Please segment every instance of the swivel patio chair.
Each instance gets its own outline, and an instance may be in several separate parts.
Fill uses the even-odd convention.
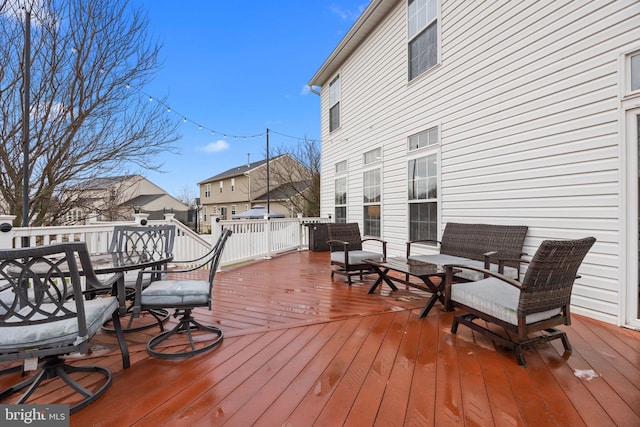
[[[368,258],[386,258],[386,246],[387,242],[377,238],[362,238],[360,232],[358,223],[328,223],[328,229],[331,265],[339,267],[331,270],[331,278],[336,274],[347,276],[348,285],[352,284],[351,276],[358,275],[362,281],[364,274],[376,273],[369,264],[363,261]],[[362,243],[366,241],[377,241],[381,246],[381,252],[368,251],[363,250]]]
[[[574,240],[547,240],[542,242],[529,264],[522,283],[496,272],[464,265],[446,265],[445,305],[449,307],[459,307],[467,312],[455,316],[451,329],[452,333],[456,335],[459,323],[488,336],[496,342],[515,350],[518,363],[523,366],[527,366],[522,349],[541,343],[560,338],[567,354],[572,350],[566,333],[556,328],[557,325],[570,325],[570,303],[572,288],[582,261],[596,240],[592,237]],[[453,268],[458,269],[471,269],[487,275],[485,279],[474,282],[453,283]],[[484,322],[496,325],[504,329],[504,334],[488,326],[482,326]],[[476,323],[476,319],[483,321]]]
[[[134,303],[134,316],[138,315],[141,310],[175,308],[174,318],[180,317],[174,328],[166,332],[161,324],[161,333],[150,340],[147,345],[147,352],[154,357],[169,359],[187,357],[202,353],[219,345],[223,338],[223,331],[215,325],[205,325],[194,319],[192,311],[197,307],[207,307],[211,311],[213,285],[216,272],[218,268],[227,239],[233,232],[226,228],[221,234],[208,259],[195,266],[183,269],[170,270],[169,277],[175,274],[191,272],[201,268],[209,268],[208,280],[161,278],[155,279],[144,289],[142,285],[144,276],[149,275],[157,278],[160,271],[148,270],[139,272]],[[171,339],[187,335],[188,343],[180,339]],[[193,261],[187,262],[192,265]]]
[[[173,253],[176,231],[175,225],[164,224],[149,226],[127,225],[115,226],[108,250],[112,254],[116,254],[121,257],[136,259],[140,256],[155,257]],[[168,311],[160,309],[148,310],[155,320],[151,323],[138,320],[134,326],[134,319],[131,315],[132,305],[129,305],[124,322],[124,332],[130,332],[143,330],[155,326],[156,322],[161,324],[170,318]],[[118,295],[128,294],[127,300],[131,301],[135,292],[135,288],[138,275],[138,271],[126,271],[122,279],[117,285],[119,288]],[[147,286],[154,277],[147,275],[142,286]],[[109,323],[102,328],[113,333],[113,328]],[[167,272],[156,273],[156,278]],[[121,306],[127,302],[121,301]],[[166,265],[162,268],[166,270]]]
[[[0,361],[25,361],[22,374],[26,377],[27,359],[36,359],[37,372],[24,379],[20,378],[16,384],[0,392],[0,399],[5,403],[27,403],[39,386],[61,378],[79,397],[73,394],[66,396],[62,403],[69,402],[71,414],[87,406],[103,394],[111,384],[112,379],[110,370],[100,366],[83,366],[67,363],[62,356],[72,353],[88,354],[90,340],[106,320],[111,319],[114,323],[122,357],[122,364],[126,369],[130,365],[127,345],[120,324],[116,296],[101,296],[86,300],[82,290],[82,279],[92,286],[107,287],[120,278],[116,275],[111,277],[109,282],[100,283],[94,273],[85,242],[75,242],[30,248],[0,250],[0,282],[10,287],[13,298],[0,300]],[[25,393],[14,402],[6,401],[9,397],[26,388]],[[54,399],[59,399],[64,393],[58,392]],[[50,397],[36,396],[37,400],[44,400]]]

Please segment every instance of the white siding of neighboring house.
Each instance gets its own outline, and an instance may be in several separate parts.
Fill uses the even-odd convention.
[[[620,74],[619,54],[640,41],[640,1],[509,1],[485,2],[442,0],[440,10],[441,64],[408,83],[407,69],[406,2],[401,0],[340,68],[341,90],[341,127],[330,134],[328,114],[328,85],[335,73],[323,85],[321,98],[322,148],[321,214],[333,213],[335,162],[348,160],[348,220],[362,223],[362,153],[379,146],[383,149],[383,238],[389,242],[389,253],[403,256],[408,235],[407,182],[407,137],[437,125],[441,132],[439,205],[441,230],[448,221],[529,225],[525,251],[532,255],[543,239],[595,236],[598,240],[580,270],[582,277],[576,282],[572,302],[574,312],[612,323],[621,323],[621,249],[621,171]]]

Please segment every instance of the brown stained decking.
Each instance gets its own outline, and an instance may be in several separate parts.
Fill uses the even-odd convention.
[[[71,417],[71,425],[138,426],[174,425],[193,426],[372,426],[459,426],[524,426],[640,426],[640,333],[574,315],[572,327],[566,327],[574,352],[564,360],[560,342],[553,342],[525,352],[528,368],[518,366],[513,353],[461,326],[456,337],[449,332],[453,313],[443,312],[439,302],[424,320],[417,317],[426,299],[418,290],[403,290],[390,294],[385,284],[377,295],[367,295],[371,280],[348,287],[343,278],[330,279],[328,253],[303,251],[224,270],[216,275],[214,310],[198,310],[198,319],[221,324],[226,336],[220,347],[202,355],[182,360],[157,360],[146,355],[145,343],[156,330],[127,334],[133,367],[123,371],[114,336],[101,333],[92,340],[94,352],[82,360],[107,366],[114,372],[112,386],[100,399]],[[51,403],[61,393],[53,389],[40,401]],[[11,374],[0,377],[0,388],[15,379]]]

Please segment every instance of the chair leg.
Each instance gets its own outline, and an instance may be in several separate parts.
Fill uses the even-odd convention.
[[[116,334],[121,352],[123,367],[125,369],[130,367],[130,358],[128,349],[128,345],[125,338],[123,329],[122,328],[118,311],[115,311],[112,316],[112,320],[114,327],[114,331]]]
[[[452,323],[451,330],[450,330],[452,334],[457,334],[458,325],[459,325],[458,317],[456,316],[455,315]]]
[[[74,366],[66,364],[63,359],[56,356],[49,356],[44,361],[40,370],[33,376],[4,390],[0,394],[0,399],[3,399],[27,387],[29,387],[16,403],[20,404],[24,404],[40,385],[44,380],[51,379],[60,378],[77,393],[84,397],[80,402],[70,407],[70,413],[72,414],[85,407],[100,397],[107,389],[111,384],[112,379],[111,372],[106,368],[98,366]],[[104,377],[104,381],[100,387],[95,391],[90,391],[71,378],[69,374],[76,372],[99,373]]]
[[[164,359],[169,359],[189,357],[212,349],[220,344],[223,339],[223,331],[218,327],[211,325],[204,325],[199,322],[192,316],[191,309],[175,311],[183,313],[177,325],[171,330],[160,333],[150,340],[147,345],[147,352],[152,356]],[[187,334],[189,349],[184,351],[166,352],[158,350],[158,346],[171,337],[180,334]],[[197,331],[203,331],[212,333],[216,336],[206,344],[197,349],[192,334]],[[179,344],[173,346],[184,346],[184,341]]]

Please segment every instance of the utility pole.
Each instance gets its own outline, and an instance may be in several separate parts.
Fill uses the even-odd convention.
[[[269,165],[270,161],[269,144],[269,130],[267,127],[266,132],[266,156],[267,178],[267,216],[270,217],[270,172]]]
[[[23,95],[23,111],[22,113],[23,135],[23,208],[22,227],[29,227],[29,162],[30,140],[29,136],[30,126],[30,63],[31,29],[31,12],[25,8],[25,33],[24,56],[23,83],[24,90]],[[23,247],[29,247],[29,237],[23,237],[22,242]]]

